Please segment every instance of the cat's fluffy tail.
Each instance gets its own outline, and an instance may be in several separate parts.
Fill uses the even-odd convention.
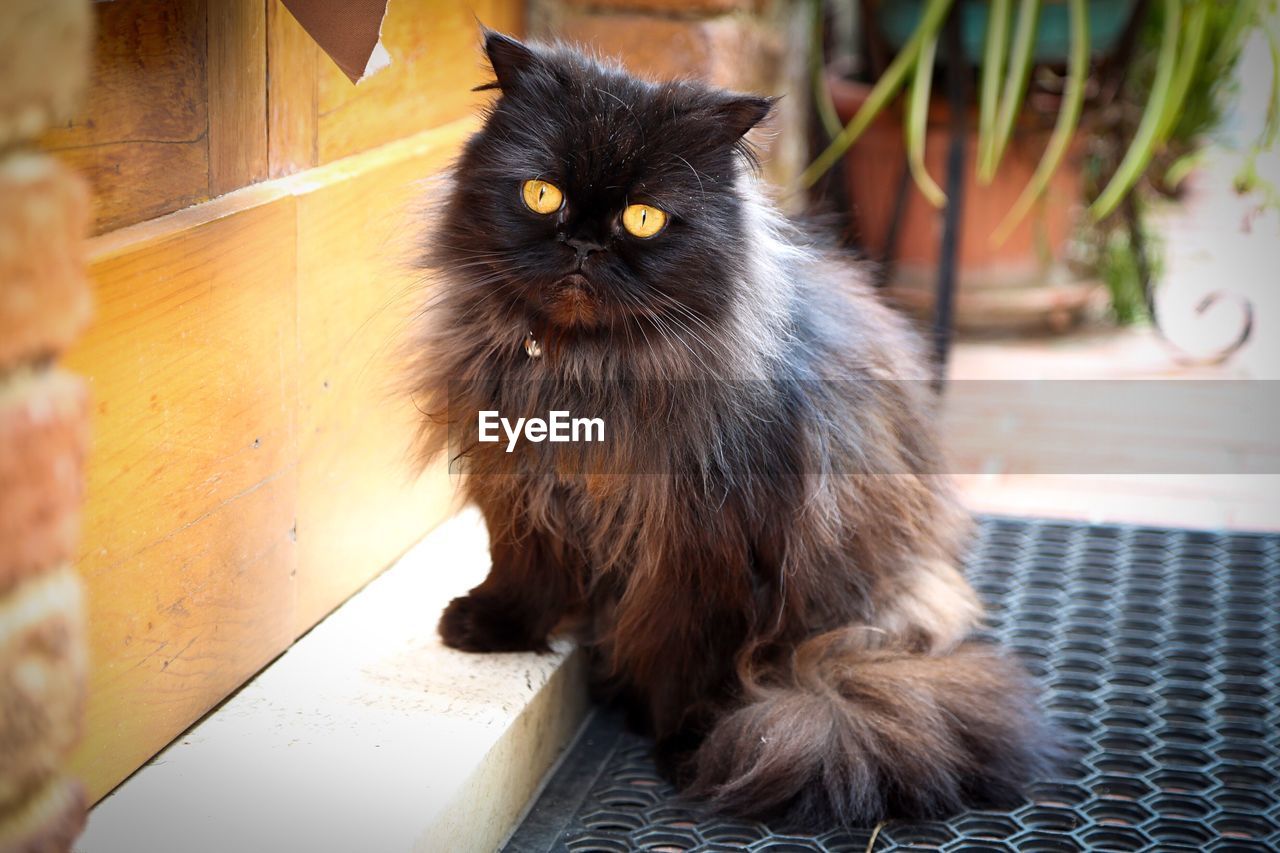
[[[752,681],[745,704],[719,719],[693,758],[690,793],[723,813],[752,818],[788,817],[805,826],[868,825],[886,818],[941,816],[971,805],[1013,804],[1029,781],[1056,765],[1062,755],[1057,739],[1041,719],[1028,678],[1016,664],[988,645],[969,643],[941,656],[867,649],[863,633],[853,628],[826,633],[802,643],[786,671]]]

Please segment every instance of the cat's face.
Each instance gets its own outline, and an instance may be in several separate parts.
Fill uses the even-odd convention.
[[[717,320],[741,294],[734,292],[747,247],[741,186],[736,181],[742,157],[742,135],[769,112],[769,99],[725,93],[688,83],[649,84],[565,49],[532,48],[489,32],[485,43],[501,92],[482,129],[468,144],[456,171],[456,183],[434,242],[436,261],[466,292],[475,309],[560,333],[619,335],[626,324],[661,324],[667,331],[704,328]]]

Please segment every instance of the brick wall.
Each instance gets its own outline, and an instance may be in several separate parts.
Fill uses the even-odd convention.
[[[692,76],[729,89],[784,96],[768,126],[752,133],[752,140],[761,148],[764,176],[779,188],[791,185],[804,167],[807,154],[806,136],[808,103],[806,83],[807,4],[793,0],[531,0],[531,34],[556,38],[591,46],[602,54],[618,56],[632,72],[655,79]]]
[[[90,21],[88,0],[6,0],[0,7],[0,850],[68,850],[84,822],[84,798],[80,784],[61,772],[66,755],[79,737],[85,696],[86,658],[81,583],[73,568],[83,488],[83,465],[87,441],[86,389],[83,380],[56,368],[57,356],[78,336],[89,316],[89,302],[82,243],[89,216],[87,194],[80,179],[48,156],[31,150],[31,140],[52,124],[66,119],[87,74]]]

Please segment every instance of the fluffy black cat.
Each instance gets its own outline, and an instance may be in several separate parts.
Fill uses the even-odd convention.
[[[772,101],[683,81],[650,83],[563,46],[531,46],[486,30],[485,46],[500,92],[456,165],[423,262],[436,278],[423,334],[415,343],[414,393],[424,417],[423,459],[447,450],[466,472],[462,487],[483,512],[491,536],[492,570],[483,584],[450,604],[439,625],[446,644],[475,652],[542,649],[553,632],[572,632],[590,653],[599,683],[631,705],[656,738],[661,764],[686,792],[729,814],[751,817],[787,816],[813,828],[948,813],[965,805],[1008,803],[1057,754],[1021,669],[996,649],[968,637],[982,618],[976,598],[957,568],[970,524],[943,477],[932,424],[932,400],[917,341],[900,318],[879,304],[847,260],[816,245],[775,210],[757,179],[744,134],[768,116]],[[525,417],[557,410],[603,418],[609,441],[581,447],[525,442],[517,451],[478,439],[479,412]]]

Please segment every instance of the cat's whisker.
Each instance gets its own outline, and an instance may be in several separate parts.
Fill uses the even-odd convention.
[[[655,312],[650,314],[650,317],[657,325],[664,338],[670,343],[678,343],[687,350],[696,364],[697,358],[697,354],[682,337],[676,331],[672,329],[668,322],[671,318],[665,318],[660,314]]]
[[[692,173],[697,181],[699,186],[700,193],[704,199],[705,197],[705,189],[703,186],[701,176],[696,168],[684,157],[678,153],[672,152],[672,156],[678,159],[686,165]]]
[[[715,334],[714,330],[707,324],[705,320],[688,307],[682,304],[677,300],[664,294],[658,294],[664,300],[664,304],[674,310],[678,311],[684,316],[698,325],[709,334]]]
[[[645,139],[645,129],[643,123],[641,122],[631,106],[612,93],[599,87],[592,86],[595,91],[612,99],[624,107],[632,118],[640,132],[642,145]]]
[[[690,309],[666,294],[654,294],[663,299],[663,305],[672,310],[676,311],[705,330],[709,336],[714,337],[715,331]],[[667,319],[678,324],[683,329],[700,345],[727,358],[733,355],[727,346],[704,338],[685,323],[679,321],[675,316],[668,314]]]

